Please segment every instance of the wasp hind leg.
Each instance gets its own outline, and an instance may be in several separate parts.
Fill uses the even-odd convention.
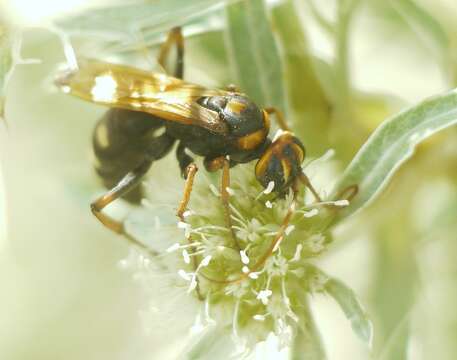
[[[158,62],[166,72],[172,74],[174,77],[182,79],[184,71],[184,39],[180,27],[175,27],[169,32],[166,40],[161,46],[158,57]],[[176,46],[177,53],[175,66],[174,71],[169,71],[169,65],[167,62],[172,46]]]
[[[119,234],[126,235],[123,223],[116,220],[101,211],[113,201],[126,194],[137,186],[152,164],[152,160],[146,160],[133,170],[128,173],[119,181],[117,185],[110,190],[91,204],[91,211],[104,226]]]

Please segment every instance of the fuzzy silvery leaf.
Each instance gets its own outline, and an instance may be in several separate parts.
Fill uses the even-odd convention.
[[[230,60],[235,73],[233,78],[238,86],[261,106],[276,106],[284,112],[286,108],[284,94],[283,76],[279,52],[274,37],[266,6],[263,0],[249,0],[227,6],[227,24],[226,43],[229,53]]]
[[[457,123],[457,91],[453,90],[445,94],[428,99],[388,119],[376,129],[359,151],[342,175],[334,189],[331,197],[336,197],[348,187],[354,185],[358,185],[358,192],[346,209],[341,214],[340,219],[344,218],[365,206],[378,195],[399,167],[413,155],[415,147],[421,142],[437,132]]]
[[[359,302],[353,290],[347,287],[345,284],[338,280],[330,278],[325,285],[325,290],[339,305],[351,324],[352,328],[357,336],[366,344],[371,347],[373,335],[373,326]]]

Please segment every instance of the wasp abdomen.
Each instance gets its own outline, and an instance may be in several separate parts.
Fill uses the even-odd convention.
[[[159,134],[164,121],[145,113],[113,108],[107,111],[97,124],[93,133],[93,146],[96,172],[100,176],[105,187],[111,188],[117,184],[127,173],[147,160],[156,160],[166,155],[172,147],[174,139],[165,133]],[[141,187],[137,187],[125,196],[128,201],[139,202],[142,197]]]

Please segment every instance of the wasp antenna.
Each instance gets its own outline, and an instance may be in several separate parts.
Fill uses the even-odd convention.
[[[322,202],[322,200],[317,192],[311,183],[307,175],[303,172],[302,171],[299,175],[299,180],[311,191],[317,202]]]

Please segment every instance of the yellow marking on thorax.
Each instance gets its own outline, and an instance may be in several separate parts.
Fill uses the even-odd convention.
[[[246,104],[242,102],[231,99],[232,100],[229,100],[226,106],[226,110],[227,109],[233,113],[235,114],[239,114],[246,108]]]

